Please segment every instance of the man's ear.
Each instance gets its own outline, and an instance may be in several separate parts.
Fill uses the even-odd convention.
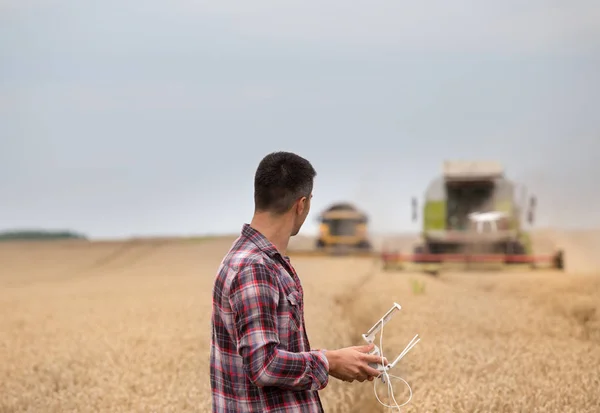
[[[307,206],[307,198],[305,197],[303,197],[299,199],[296,204],[296,211],[298,215],[302,215]]]

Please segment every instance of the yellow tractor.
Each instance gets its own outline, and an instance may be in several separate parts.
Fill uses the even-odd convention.
[[[343,255],[372,256],[374,252],[367,232],[368,218],[366,214],[358,209],[350,203],[345,202],[343,203],[335,203],[321,213],[318,218],[319,226],[319,232],[313,249],[290,249],[289,254],[294,256],[317,255]]]
[[[367,229],[368,217],[351,204],[347,203],[338,203],[331,206],[322,213],[319,218],[319,235],[316,241],[316,248],[320,250],[325,250],[348,251],[352,250],[365,251],[370,251],[372,246],[368,238]]]

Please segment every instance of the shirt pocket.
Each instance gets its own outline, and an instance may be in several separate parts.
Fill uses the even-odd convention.
[[[293,331],[299,331],[302,326],[301,295],[299,291],[295,290],[287,294],[286,298],[288,306],[287,311],[290,324],[289,323],[289,328]]]

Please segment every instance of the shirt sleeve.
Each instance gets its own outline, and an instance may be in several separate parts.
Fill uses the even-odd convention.
[[[324,351],[316,350],[305,352],[289,352],[278,348],[279,342],[277,323],[277,309],[279,298],[279,291],[275,276],[264,264],[251,264],[243,268],[236,276],[231,285],[229,298],[235,324],[238,352],[243,359],[245,373],[253,383],[260,387],[271,386],[293,390],[321,390],[327,385],[329,377],[329,365]]]

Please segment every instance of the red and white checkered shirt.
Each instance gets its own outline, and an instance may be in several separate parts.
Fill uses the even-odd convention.
[[[241,234],[221,263],[213,288],[212,334],[210,358],[210,374],[212,394],[212,409],[213,413],[238,412],[324,412],[318,392],[328,384],[328,362],[322,350],[311,350],[304,323],[303,291],[300,281],[287,256],[282,256],[268,239],[245,223]]]

